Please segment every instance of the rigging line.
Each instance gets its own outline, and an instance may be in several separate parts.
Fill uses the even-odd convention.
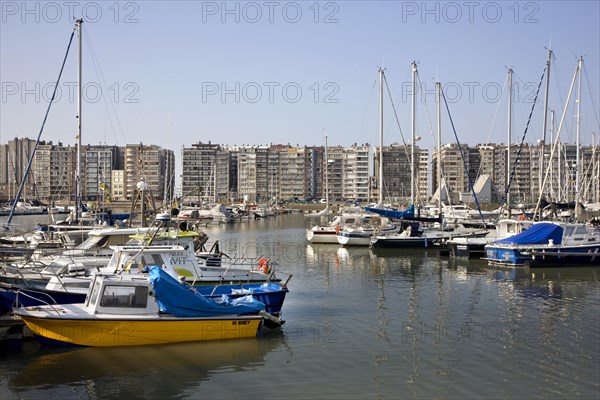
[[[588,88],[594,113],[598,125],[600,128],[600,120],[598,114],[598,110],[596,106],[594,98],[594,94],[591,88],[591,87],[588,76],[587,75],[587,68],[583,70],[583,71]]]
[[[421,101],[424,105],[428,123],[431,136],[433,144],[437,142],[436,141],[434,135],[430,114],[429,114],[427,105],[426,101]],[[421,82],[419,71],[418,73],[418,69],[416,72],[417,78],[419,84],[419,88],[421,91],[421,93],[425,93],[422,87],[423,85],[422,80]],[[417,190],[417,197],[420,203],[423,200],[421,195],[420,190]],[[420,151],[419,153],[419,159],[420,157]]]
[[[39,132],[25,171],[23,175],[22,182],[17,192],[16,199],[20,197],[21,193],[31,167],[36,150],[39,142],[52,105],[54,101],[59,84],[67,59],[74,35],[77,28],[75,27],[72,32],[68,43],[67,50],[62,63],[60,70],[53,92],[52,96],[48,104],[48,107],[46,112]],[[13,216],[17,201],[13,201],[13,202],[8,219],[5,225],[9,226],[13,217]]]
[[[108,116],[116,143],[118,143],[116,132],[110,112],[106,103],[110,103],[112,111],[117,122],[117,124],[124,142],[127,143],[121,123],[115,108],[114,103],[111,98],[110,102],[107,101],[109,91],[97,56],[96,55],[95,50],[92,44],[89,34],[87,30],[83,32],[87,42],[90,49],[91,56],[93,66],[97,76],[101,79],[103,84],[106,91],[106,95],[102,96],[105,107],[108,112]],[[117,86],[117,90],[119,89]]]
[[[411,157],[408,151],[406,141],[402,131],[401,127],[395,106],[393,100],[389,86],[386,76],[384,71],[383,76],[383,78],[385,83],[386,89],[387,89],[395,119],[399,129],[404,149],[405,154],[410,164]]]
[[[358,139],[361,137],[361,132],[363,131],[367,114],[369,110],[373,95],[376,85],[377,81],[375,80],[374,79],[373,83],[369,96],[368,102],[362,117],[361,123],[359,127],[358,135]],[[360,142],[360,140],[357,140],[357,142]]]
[[[470,189],[472,193],[480,216],[484,227],[485,225],[485,221],[482,213],[480,207],[471,179],[468,173],[468,168],[464,157],[463,150],[457,135],[453,120],[451,116],[447,102],[445,96],[444,92],[440,87],[440,91],[445,104],[451,126],[456,140],[463,164],[464,171],[468,181]]]
[[[570,100],[577,76],[579,72],[579,64],[577,64],[572,80],[569,90],[568,94],[558,128],[556,135],[555,140],[553,144],[550,156],[550,160],[553,159],[557,144],[559,143],[560,137],[566,114]],[[540,195],[538,199],[534,213],[534,219],[539,211],[540,213],[540,218],[541,220],[542,213],[540,207],[542,196]],[[546,169],[544,177],[542,184],[542,188],[545,187],[548,177],[550,172],[551,164],[549,163]]]
[[[387,80],[385,73],[383,73],[383,76],[386,87],[390,100],[391,105],[394,113],[395,119],[399,129],[402,140],[403,145],[406,146],[406,141],[400,124],[395,105],[394,104],[390,89]]]
[[[497,106],[495,111],[490,129],[488,133],[488,138],[487,136],[486,144],[490,143],[491,134],[493,130],[496,120],[500,106],[500,98],[497,102]],[[504,93],[507,83],[508,79],[508,75],[507,75],[503,84],[501,93]],[[483,159],[479,165],[478,171],[477,172],[477,176],[479,176],[480,175],[483,163]]]
[[[520,142],[516,157],[514,161],[509,179],[505,188],[504,198],[506,199],[515,173],[517,164],[518,164],[526,136],[530,123],[532,119],[532,115],[536,105],[541,86],[545,76],[547,68],[545,66],[539,82],[535,97],[532,106],[527,123]],[[507,143],[507,151],[510,152],[510,147]]]
[[[411,158],[410,154],[408,152],[406,141],[403,134],[395,106],[393,100],[387,79],[385,74],[384,72],[383,76],[387,91],[390,98],[390,102],[394,113],[395,119],[397,123],[400,133],[404,147],[404,151],[406,155],[407,159],[410,163]],[[417,199],[418,201],[422,201],[421,195],[419,190],[417,190]],[[417,74],[418,76],[418,71]]]
[[[559,101],[559,104],[564,104],[565,100],[564,99],[565,95],[564,94],[564,88],[561,84],[563,80],[560,80],[559,77],[561,74],[559,70],[559,64],[554,62],[553,67],[556,72],[553,74],[557,89]],[[573,141],[571,133],[569,129],[568,125],[565,125],[566,135],[566,143]],[[556,62],[556,57],[553,51],[553,57]]]
[[[431,136],[433,142],[436,143],[432,125],[431,120],[430,114],[429,114],[426,101],[421,101],[424,105],[428,123],[429,129]],[[424,93],[424,90],[422,88],[423,84],[420,78],[420,75],[417,69],[416,75],[417,73],[417,78],[419,86],[420,90],[421,88],[421,93]]]

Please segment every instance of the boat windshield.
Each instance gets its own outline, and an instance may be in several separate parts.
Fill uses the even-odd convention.
[[[108,284],[105,287],[100,300],[100,306],[107,307],[146,308],[148,293],[148,286],[132,286],[112,285]]]
[[[87,250],[94,247],[100,247],[102,246],[108,241],[109,237],[107,236],[91,236],[75,248],[85,250]]]

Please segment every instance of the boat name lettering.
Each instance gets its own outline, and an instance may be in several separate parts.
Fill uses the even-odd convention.
[[[170,260],[172,264],[177,265],[185,265],[187,262],[188,261],[187,257],[171,257]]]

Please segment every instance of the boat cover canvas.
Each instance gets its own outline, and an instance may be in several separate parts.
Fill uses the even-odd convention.
[[[402,219],[409,219],[414,218],[414,203],[410,207],[403,211],[397,210],[392,210],[382,209],[367,207],[365,209],[367,212],[371,212],[391,218]]]
[[[544,244],[548,244],[551,238],[555,244],[560,244],[563,236],[563,228],[560,226],[553,223],[545,222],[541,222],[532,225],[530,228],[520,233],[494,242],[494,244],[520,244],[525,245]]]
[[[149,275],[150,283],[153,285],[156,298],[161,311],[180,317],[208,317],[226,315],[232,315],[255,314],[265,309],[265,304],[255,299],[250,295],[236,299],[232,299],[226,296],[217,300],[206,297],[198,293],[192,288],[181,283],[157,266],[151,266],[149,269]]]

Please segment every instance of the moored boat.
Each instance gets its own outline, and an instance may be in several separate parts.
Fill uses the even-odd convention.
[[[546,259],[556,265],[576,264],[580,265],[600,265],[600,231],[595,228],[589,227],[584,224],[578,223],[546,222],[536,222],[527,230],[519,234],[498,240],[485,246],[488,263],[495,264],[517,266],[527,263],[536,265],[536,258]]]
[[[174,245],[130,246],[113,246],[113,255],[103,268],[97,268],[97,272],[122,276],[141,273],[144,267],[150,265],[159,265],[171,275],[192,286],[203,287],[198,291],[210,297],[225,294],[238,298],[240,294],[250,294],[267,305],[267,311],[273,314],[279,315],[287,292],[287,283],[291,276],[282,284],[267,279],[273,275],[258,271],[261,276],[253,280],[251,276],[253,272],[249,270],[228,269],[223,267],[195,267],[186,255],[186,249],[180,246]],[[69,276],[53,276],[47,281],[39,279],[27,279],[11,282],[0,282],[0,309],[10,311],[20,295],[19,303],[28,306],[44,304],[59,304],[83,302],[94,275],[90,275],[73,273]],[[202,274],[206,275],[203,279]],[[262,279],[263,274],[266,278]]]
[[[399,229],[396,224],[390,222],[388,218],[376,216],[365,216],[362,220],[362,224],[358,225],[352,225],[346,226],[339,230],[337,237],[338,243],[343,246],[370,246],[372,236],[383,235],[395,232]]]
[[[35,336],[44,344],[90,346],[102,347],[109,346],[132,346],[210,340],[235,339],[255,337],[263,321],[264,304],[250,299],[215,301],[199,294],[181,283],[157,266],[151,266],[149,270],[150,278],[135,276],[114,276],[96,275],[84,303],[14,308],[13,312],[23,320]]]
[[[306,237],[309,242],[315,244],[339,244],[337,237],[338,234],[341,229],[346,226],[351,226],[355,225],[361,221],[362,217],[357,214],[342,214],[344,215],[336,216],[329,224],[323,225],[316,225],[306,230]]]
[[[480,237],[457,237],[449,239],[445,243],[449,256],[460,258],[481,258],[485,257],[485,246],[497,240],[523,232],[531,226],[534,222],[530,220],[501,219],[497,224],[494,230],[490,230],[488,234]]]

